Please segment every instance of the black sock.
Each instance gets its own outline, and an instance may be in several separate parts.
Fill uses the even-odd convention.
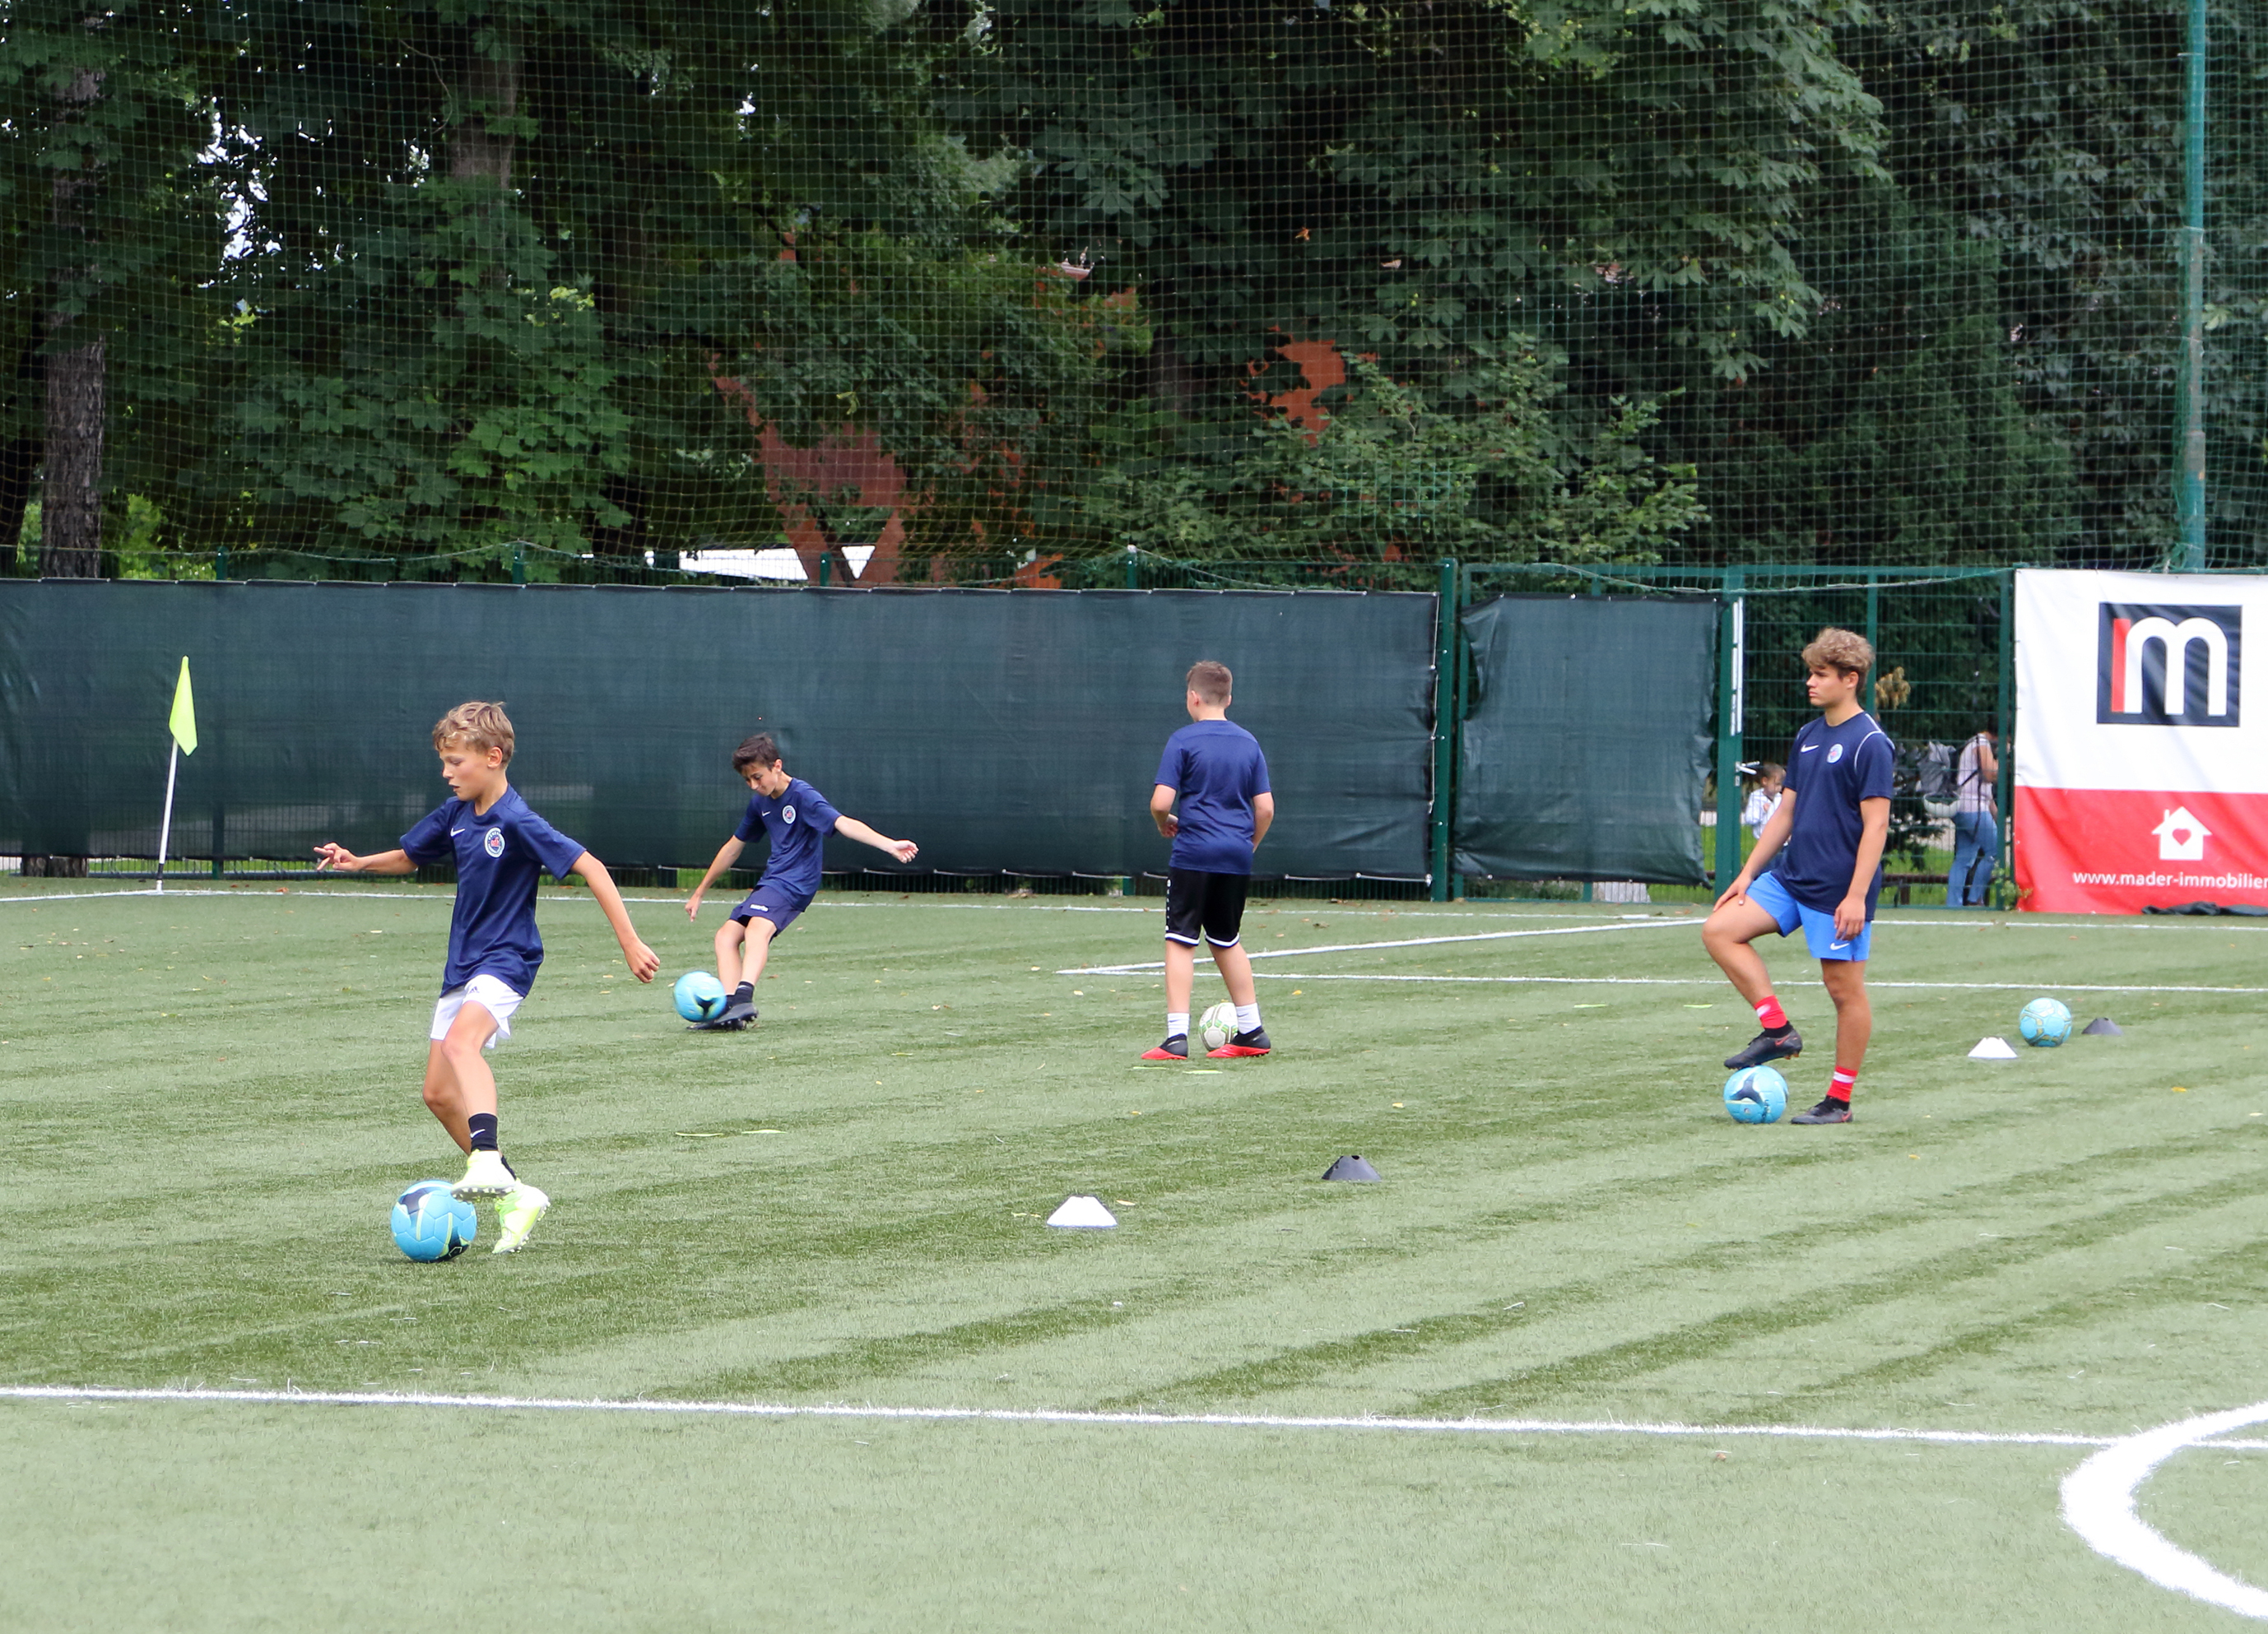
[[[743,981],[734,989],[733,1000],[737,1003],[752,1003],[754,995],[754,983],[750,981]]]
[[[1778,1039],[1794,1030],[1792,1022],[1785,1022],[1778,1027],[1767,1027],[1764,1028],[1764,1034],[1769,1037]]]
[[[498,1150],[497,1115],[491,1113],[468,1115],[469,1149],[474,1152]]]

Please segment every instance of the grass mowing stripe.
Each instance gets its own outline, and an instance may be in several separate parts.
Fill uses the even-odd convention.
[[[2169,1210],[2193,1212],[2257,1195],[2257,1174],[2245,1172],[2180,1193],[2162,1194],[2058,1223],[2055,1232],[1967,1246],[1889,1272],[1822,1287],[1776,1303],[1746,1306],[1659,1333],[1644,1335],[1492,1380],[1477,1381],[1420,1396],[1418,1410],[1428,1415],[1493,1411],[1576,1387],[1616,1382],[1721,1352],[1735,1343],[1821,1325],[1862,1308],[1991,1276],[2007,1269],[2163,1222]]]

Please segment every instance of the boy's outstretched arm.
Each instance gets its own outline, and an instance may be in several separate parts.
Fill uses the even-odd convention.
[[[1863,826],[1850,891],[1835,912],[1836,934],[1847,938],[1859,936],[1866,925],[1866,896],[1885,849],[1891,803],[1886,797],[1864,798],[1859,803]]]
[[[415,872],[418,865],[399,848],[367,856],[358,856],[335,843],[327,843],[313,848],[318,857],[317,870],[386,875],[407,874]]]
[[[1719,897],[1714,906],[1719,908],[1745,894],[1748,887],[1764,868],[1786,842],[1792,831],[1797,791],[1790,789],[1785,791],[1777,808],[1765,823],[1749,856],[1731,886]]]
[[[834,831],[887,853],[902,863],[909,863],[914,859],[918,848],[913,842],[889,838],[881,835],[868,825],[856,819],[838,815]]]
[[[582,879],[603,910],[616,935],[632,975],[642,983],[651,982],[659,969],[659,956],[637,937],[620,894],[604,864],[585,850],[568,871]]]
[[[696,916],[699,905],[704,893],[718,877],[733,866],[742,852],[745,843],[736,835],[727,838],[688,899],[684,908],[689,919]]]
[[[1262,792],[1253,797],[1254,832],[1253,846],[1256,850],[1269,831],[1274,820],[1275,807],[1271,792]]]

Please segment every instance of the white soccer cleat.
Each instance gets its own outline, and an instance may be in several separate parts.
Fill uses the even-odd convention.
[[[534,1186],[522,1182],[512,1192],[498,1199],[495,1207],[501,1236],[491,1252],[499,1255],[514,1252],[521,1246],[551,1205],[548,1196]]]
[[[465,1174],[452,1189],[452,1195],[460,1200],[470,1201],[489,1197],[500,1197],[516,1189],[519,1183],[505,1166],[499,1152],[493,1150],[480,1150],[470,1152]]]

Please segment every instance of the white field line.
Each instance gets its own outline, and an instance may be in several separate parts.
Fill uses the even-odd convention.
[[[1256,978],[1314,982],[1341,981],[1416,983],[1436,983],[1669,986],[1679,987],[1725,987],[1723,978],[1647,978],[1609,976],[1484,976],[1374,974],[1367,973],[1306,973],[1255,970]],[[2084,985],[2055,982],[2027,983],[1946,983],[1868,979],[1867,989],[2032,991],[2036,992],[2268,994],[2268,988],[2182,985]],[[1058,975],[1121,974],[1123,968],[1058,971]],[[1799,980],[1776,983],[1780,987],[1822,987],[1821,981]]]
[[[1811,1439],[1991,1446],[2043,1446],[2110,1449],[2124,1444],[2118,1438],[2068,1433],[1783,1425],[1696,1425],[1674,1423],[1469,1418],[1446,1419],[1388,1416],[1300,1416],[1006,1409],[514,1396],[405,1392],[17,1385],[0,1387],[0,1399],[108,1402],[401,1407],[483,1411],[566,1412],[630,1415],[1062,1424],[1107,1427],[1185,1427],[1304,1431],[1355,1430],[1485,1435],[1618,1435],[1665,1438]],[[2230,1440],[2215,1446],[2268,1452],[2268,1440]]]
[[[1249,960],[1298,957],[1322,953],[1472,943],[1527,938],[1668,928],[1698,929],[1701,920],[1658,919],[1650,916],[1601,924],[1577,924],[1546,930],[1527,930],[1473,933],[1336,945],[1322,945],[1292,949],[1247,951]],[[1057,971],[1057,975],[1131,975],[1160,970],[1165,967],[1163,960],[1124,964],[1077,967]]]
[[[2140,1520],[2134,1508],[2137,1490],[2167,1458],[2224,1432],[2268,1419],[2268,1402],[2192,1418],[2120,1439],[2085,1461],[2064,1480],[2061,1490],[2063,1519],[2094,1550],[2165,1587],[2255,1619],[2268,1620],[2268,1593],[2222,1572],[2176,1545]],[[2213,1441],[2214,1447],[2257,1444]]]

